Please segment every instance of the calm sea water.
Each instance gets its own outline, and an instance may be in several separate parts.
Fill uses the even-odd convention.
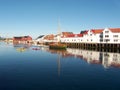
[[[39,47],[28,45],[17,45],[9,44],[2,42],[0,42],[0,90],[84,90],[82,89],[87,90],[91,89],[98,90],[108,90],[106,89],[113,90],[120,90],[120,54],[118,53],[113,53],[101,52],[84,50],[76,49],[71,49],[69,48],[65,51],[60,51],[50,50],[46,47]]]

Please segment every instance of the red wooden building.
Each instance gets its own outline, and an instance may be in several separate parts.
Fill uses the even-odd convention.
[[[32,37],[28,36],[21,36],[19,37],[13,37],[13,43],[30,43],[32,41]]]

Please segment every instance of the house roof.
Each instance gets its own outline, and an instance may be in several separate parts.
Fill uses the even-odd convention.
[[[44,39],[53,40],[54,36],[53,34],[49,34],[51,35],[46,35],[44,38]]]
[[[84,30],[86,31],[81,31],[80,34],[87,34],[88,32],[88,30]]]
[[[77,34],[77,37],[83,37],[83,34]]]
[[[70,32],[62,32],[62,35],[67,37],[68,36],[74,33]]]
[[[40,35],[40,36],[35,39],[43,38],[42,37],[46,35]]]
[[[74,34],[71,32],[62,32],[63,36],[65,34]]]
[[[68,34],[67,37],[75,37],[75,34]]]
[[[83,34],[70,34],[65,37],[83,37]]]
[[[16,39],[21,39],[23,37],[13,37]]]
[[[27,38],[31,36],[29,36],[16,36],[13,38]]]
[[[105,29],[91,29],[91,31],[95,34],[103,33],[101,32]]]
[[[120,28],[109,28],[110,31],[114,33],[120,33]]]

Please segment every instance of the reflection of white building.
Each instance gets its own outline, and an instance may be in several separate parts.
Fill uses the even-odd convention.
[[[68,48],[67,50],[68,54],[71,54],[72,56],[80,58],[85,60],[89,63],[97,64],[101,64],[105,67],[103,68],[107,68],[111,66],[118,67],[120,67],[120,53],[108,53],[104,52],[92,51],[87,50],[75,49]]]
[[[104,66],[105,67],[113,66],[120,67],[120,54],[118,53],[104,53],[103,56],[103,63],[102,63]]]
[[[103,55],[102,62],[102,66],[103,64],[104,68],[108,68],[111,64],[111,59],[113,59],[109,57],[111,56],[107,53],[102,53]]]
[[[100,52],[94,51],[84,50],[76,49],[72,49],[68,48],[67,50],[69,54],[70,52],[72,54],[76,57],[81,57],[89,63],[93,63],[91,62],[96,63],[100,63],[99,60],[100,62],[99,58],[100,56]]]

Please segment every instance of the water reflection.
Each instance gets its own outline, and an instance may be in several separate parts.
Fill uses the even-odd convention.
[[[99,64],[103,65],[104,68],[115,67],[119,68],[120,66],[120,53],[104,52],[101,51],[101,52],[98,51],[86,50],[79,49],[67,48],[67,50],[53,50],[40,46],[33,46],[30,44],[13,44],[13,46],[16,50],[16,51],[20,52],[24,52],[29,49],[31,48],[31,50],[37,50],[35,51],[40,50],[46,50],[46,51],[51,53],[54,54],[58,54],[58,58],[57,62],[58,68],[58,75],[60,75],[60,69],[61,65],[60,60],[62,58],[72,57],[76,58],[80,58],[80,60],[83,60],[90,64]]]
[[[13,43],[13,46],[17,52],[24,52],[30,48],[31,46],[31,44],[19,44]]]
[[[54,55],[54,53],[58,54],[63,57],[65,58],[66,57],[70,57],[79,58],[86,61],[87,63],[94,64],[99,64],[103,65],[104,68],[108,68],[112,66],[113,67],[120,67],[120,53],[115,53],[105,52],[93,51],[89,50],[85,50],[77,49],[68,48],[66,49],[68,50],[64,51],[56,50],[58,51],[54,50],[49,50],[49,52],[53,53]]]
[[[60,60],[60,55],[58,55],[58,61],[57,59],[58,69],[58,76],[60,76],[61,65]]]
[[[8,44],[0,43],[0,54],[1,58],[0,63],[0,73],[1,71],[0,78],[0,90],[16,90],[20,89],[20,90],[24,89],[29,90],[29,89],[36,90],[50,90],[48,89],[57,90],[73,90],[88,89],[92,89],[101,90],[105,88],[106,89],[116,89],[120,88],[119,86],[120,80],[119,75],[120,77],[120,69],[118,68],[111,68],[109,67],[119,67],[120,65],[120,57],[119,53],[111,53],[94,51],[75,49],[68,48],[67,50],[49,50],[49,48],[45,47],[38,46],[37,48],[40,48],[40,50],[32,50],[32,48],[37,46],[21,45],[18,44],[13,46]],[[26,48],[26,52],[24,53],[16,53],[15,49],[22,47]],[[110,68],[110,69],[104,70],[103,66],[106,68]]]
[[[48,49],[45,49],[44,47],[34,46],[30,45],[32,44],[13,44],[13,45],[16,50],[16,51],[20,52],[24,52],[30,48],[31,46],[32,48],[32,50],[47,50],[45,51],[49,52],[53,54],[58,54],[58,62],[57,60],[58,66],[58,75],[60,75],[60,59],[61,57],[64,58],[70,57],[79,58],[86,61],[87,63],[94,64],[99,64],[103,65],[104,68],[108,68],[112,66],[113,67],[120,67],[120,53],[104,52],[95,51],[89,50],[75,49],[71,48],[67,48],[67,50],[51,50],[47,48]]]

